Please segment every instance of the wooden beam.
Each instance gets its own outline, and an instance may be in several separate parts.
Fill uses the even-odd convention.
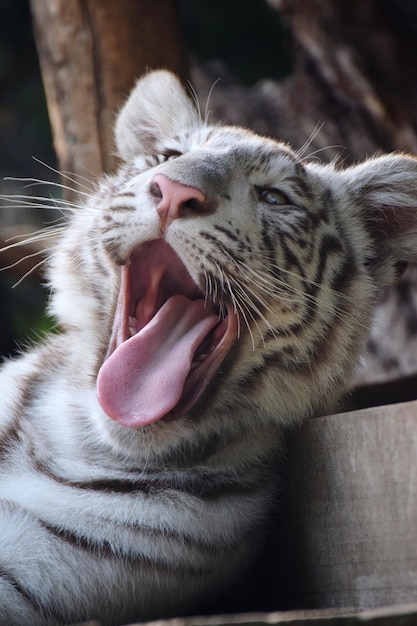
[[[414,602],[417,597],[417,401],[395,405],[371,408],[333,416],[306,420],[299,432],[291,437],[288,455],[290,461],[287,502],[290,547],[289,568],[292,580],[293,606],[301,608],[348,607],[362,609]]]
[[[96,177],[104,171],[112,171],[116,167],[112,130],[114,116],[138,77],[147,70],[164,67],[170,69],[185,79],[187,75],[187,67],[176,6],[173,0],[117,0],[70,0],[31,0],[34,27],[56,151],[60,169],[80,177],[80,188],[89,179]]]

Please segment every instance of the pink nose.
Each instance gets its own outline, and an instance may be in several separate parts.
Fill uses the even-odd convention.
[[[169,222],[179,218],[188,212],[199,212],[203,210],[203,204],[205,200],[205,195],[200,189],[185,185],[175,181],[171,180],[162,174],[157,174],[152,178],[151,192],[154,197],[160,200],[156,209],[164,226]]]

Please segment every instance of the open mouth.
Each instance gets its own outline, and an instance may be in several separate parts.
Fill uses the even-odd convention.
[[[100,405],[108,416],[124,426],[133,428],[147,425],[164,418],[175,419],[187,413],[199,400],[237,338],[238,330],[238,318],[230,304],[223,313],[214,305],[208,302],[173,249],[164,240],[156,240],[145,244],[131,256],[130,263],[122,268],[122,277],[112,334],[106,358],[100,369],[97,380],[97,395]]]

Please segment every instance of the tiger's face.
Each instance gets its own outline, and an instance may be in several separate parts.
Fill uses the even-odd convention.
[[[405,236],[406,209],[392,224],[384,206],[392,207],[393,173],[417,169],[413,158],[388,156],[345,171],[304,162],[286,145],[239,128],[206,125],[200,118],[176,79],[167,72],[154,72],[140,81],[118,118],[115,138],[124,163],[116,175],[106,179],[88,204],[85,216],[75,216],[52,272],[53,281],[59,286],[63,267],[77,297],[69,304],[67,287],[57,287],[54,312],[70,326],[89,327],[95,343],[98,400],[105,414],[124,427],[137,428],[164,421],[200,420],[209,415],[244,413],[252,418],[287,423],[326,408],[344,387],[364,344],[377,287],[393,280],[398,262],[410,260],[404,247],[392,245]],[[80,315],[80,297],[89,316]]]

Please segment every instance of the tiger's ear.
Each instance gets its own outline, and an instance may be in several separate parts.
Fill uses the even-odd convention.
[[[115,127],[115,139],[119,156],[124,160],[128,160],[140,154],[157,154],[167,141],[173,140],[180,131],[195,126],[200,122],[196,109],[178,79],[170,72],[163,70],[158,70],[150,73],[139,79],[126,102],[118,114]]]
[[[351,167],[340,173],[345,178],[349,193],[349,203],[360,218],[373,243],[373,249],[369,251],[369,267],[380,284],[385,285],[394,283],[408,262],[417,262],[417,159],[410,156],[393,154],[367,160],[362,164]]]

